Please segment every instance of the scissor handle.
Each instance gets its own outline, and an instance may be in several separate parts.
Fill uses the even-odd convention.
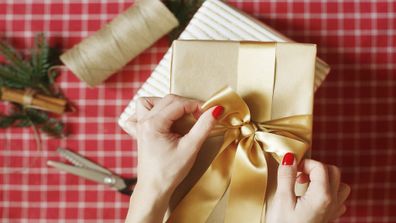
[[[125,195],[131,196],[133,192],[133,189],[137,181],[137,178],[132,178],[128,179],[123,179],[126,185],[127,186],[123,189],[117,191]]]

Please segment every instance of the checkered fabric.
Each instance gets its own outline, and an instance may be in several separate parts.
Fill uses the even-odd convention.
[[[296,41],[318,43],[318,55],[332,66],[332,71],[315,95],[313,158],[340,166],[343,173],[343,180],[352,186],[352,193],[348,203],[348,211],[339,222],[396,222],[396,158],[395,121],[396,75],[395,71],[396,57],[395,12],[396,2],[388,0],[336,1],[273,0],[269,1],[228,1],[234,6],[258,18]],[[79,111],[61,116],[71,134],[65,139],[42,138],[43,150],[37,151],[32,131],[28,129],[0,129],[0,210],[2,222],[123,222],[128,208],[128,198],[104,186],[89,182],[75,176],[62,173],[45,165],[47,159],[58,159],[55,148],[61,146],[77,151],[117,173],[127,177],[136,175],[136,144],[117,124],[117,119],[136,91],[147,78],[168,47],[168,40],[162,39],[134,60],[120,72],[111,77],[104,85],[96,88],[89,88],[64,68],[58,84],[77,106]],[[94,32],[130,5],[130,0],[70,0],[66,1],[52,0],[2,0],[0,4],[0,36],[15,45],[23,52],[31,47],[34,34],[43,30],[53,44],[66,50]],[[4,110],[6,106],[2,103],[0,109]]]

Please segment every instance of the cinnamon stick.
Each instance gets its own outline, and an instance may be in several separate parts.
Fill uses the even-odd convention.
[[[46,96],[44,95],[39,94],[35,96],[37,97],[35,98],[47,101],[49,103],[57,104],[58,105],[62,106],[66,106],[67,102],[65,99],[58,98]]]
[[[9,101],[36,108],[38,109],[56,113],[60,114],[64,113],[65,109],[65,106],[67,102],[66,100],[47,96],[39,94],[34,95],[32,98],[31,104],[29,105],[25,104],[24,97],[25,99],[26,91],[17,89],[13,89],[5,87],[2,87],[1,90],[1,95],[0,93],[1,100]]]

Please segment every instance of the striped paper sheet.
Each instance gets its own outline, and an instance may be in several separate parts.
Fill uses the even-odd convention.
[[[238,41],[245,40],[260,41],[283,42],[290,42],[291,40],[254,18],[218,0],[206,0],[194,16],[187,27],[180,36],[179,39],[219,40],[233,40]],[[138,97],[151,96],[157,96],[161,97],[169,93],[170,75],[170,69],[171,47],[169,49],[147,80],[137,92],[132,100],[121,115],[118,122],[121,127],[125,130],[125,126],[126,120],[135,112],[135,101]],[[330,70],[329,65],[317,57],[315,76],[315,81],[314,86],[316,90],[324,80]]]

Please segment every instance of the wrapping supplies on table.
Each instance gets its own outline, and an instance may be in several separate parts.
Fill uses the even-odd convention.
[[[31,89],[24,89],[26,90],[4,87],[0,87],[0,100],[8,101],[20,104],[27,107],[35,108],[40,110],[52,112],[58,114],[62,114],[66,111],[67,102],[65,99],[53,97],[41,94],[39,94],[35,91]]]
[[[311,142],[312,116],[316,46],[311,44],[218,41],[174,41],[173,48],[170,89],[171,93],[205,101],[204,109],[221,104],[225,109],[217,127],[210,138],[205,142],[191,171],[173,194],[170,204],[167,222],[264,222],[266,208],[270,208],[276,184],[276,174],[278,163],[286,152],[293,152],[299,161],[309,149]],[[189,129],[193,123],[191,116],[178,121],[174,128],[182,133]]]
[[[128,63],[132,59],[150,46],[159,39],[178,25],[178,21],[176,18],[160,0],[138,0],[131,6],[94,34],[84,39],[78,44],[61,55],[60,58],[65,65],[81,80],[91,87],[94,87],[100,84]]]
[[[240,41],[245,40],[279,42],[290,42],[291,40],[263,23],[236,9],[219,0],[206,0],[194,16],[179,38],[180,39],[220,40],[233,40]],[[118,122],[121,127],[126,131],[126,121],[135,112],[135,102],[138,97],[149,96],[157,96],[161,97],[169,93],[170,61],[172,50],[170,48],[147,80],[137,92],[131,101],[121,115]],[[329,65],[317,58],[315,69],[315,89],[317,89],[324,80],[330,69]]]

